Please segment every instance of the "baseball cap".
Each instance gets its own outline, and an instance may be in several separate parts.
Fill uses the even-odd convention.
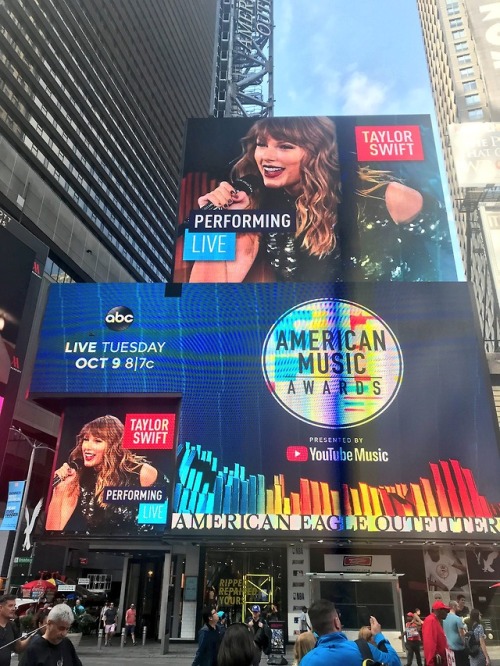
[[[450,609],[449,607],[444,604],[442,600],[436,600],[432,606],[432,610],[440,610],[440,609],[449,611]]]
[[[260,606],[258,605],[254,605],[251,607],[251,611],[254,612],[260,612],[261,610]]]
[[[407,614],[407,618],[408,617],[412,618],[414,615],[414,613],[412,612],[408,612]]]

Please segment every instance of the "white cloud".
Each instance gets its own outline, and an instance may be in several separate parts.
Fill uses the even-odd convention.
[[[356,71],[342,84],[341,92],[344,99],[342,106],[342,113],[346,115],[367,115],[380,113],[384,113],[384,104],[387,98],[389,87],[385,84],[369,78],[366,74]]]

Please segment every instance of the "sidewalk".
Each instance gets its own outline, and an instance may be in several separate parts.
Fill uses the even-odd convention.
[[[98,649],[96,636],[83,638],[77,650],[79,656],[84,666],[114,666],[134,664],[145,662],[152,665],[191,666],[197,647],[195,643],[185,643],[174,641],[170,641],[168,653],[163,656],[160,652],[161,648],[159,642],[149,641],[145,645],[139,644],[134,647],[130,643],[121,649],[118,638],[115,636],[115,643],[110,647]],[[500,645],[488,645],[488,650],[493,666],[500,666]],[[291,665],[293,661],[293,645],[287,645],[285,657]],[[261,666],[267,666],[267,656],[262,656]],[[17,657],[12,657],[12,666],[17,666]],[[405,655],[401,652],[402,665],[406,663]],[[398,651],[400,646],[395,646]]]

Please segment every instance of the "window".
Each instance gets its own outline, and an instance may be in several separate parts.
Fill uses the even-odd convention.
[[[447,12],[448,16],[449,16],[460,13],[459,4],[458,2],[448,2],[447,5]]]
[[[479,94],[474,94],[470,95],[466,95],[465,99],[467,106],[471,106],[480,103],[480,99]]]
[[[462,79],[469,78],[474,76],[474,72],[473,67],[465,67],[460,70],[460,74]]]
[[[461,39],[465,38],[465,30],[463,29],[459,29],[461,30],[456,30],[452,32],[452,35],[454,40]]]
[[[471,62],[471,55],[469,54],[465,54],[457,56],[457,60],[459,64],[463,64]]]
[[[450,28],[454,29],[457,28],[462,27],[463,23],[463,22],[462,18],[456,18],[450,20]]]
[[[477,82],[476,80],[472,80],[464,83],[463,87],[466,92],[470,91],[477,90]]]
[[[455,44],[455,50],[456,52],[460,52],[468,50],[468,46],[466,41],[462,41]]]
[[[478,108],[474,109],[472,109],[468,111],[468,116],[469,120],[478,120],[482,119],[484,115],[483,110],[484,109]]]

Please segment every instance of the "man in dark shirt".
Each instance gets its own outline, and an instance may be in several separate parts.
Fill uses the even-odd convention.
[[[105,646],[111,645],[111,641],[113,637],[116,630],[116,621],[117,613],[118,609],[115,607],[112,601],[104,612],[104,620],[105,642]]]
[[[469,616],[470,612],[469,608],[466,605],[466,599],[464,594],[458,594],[456,599],[458,607],[455,613],[458,617],[465,618]]]
[[[4,595],[0,597],[0,666],[10,666],[11,656],[11,652],[22,653],[26,649],[31,637],[20,639],[19,631],[13,621],[15,617],[15,601],[16,597],[13,595]],[[7,644],[11,644],[9,648]]]
[[[204,624],[198,635],[198,648],[192,666],[217,666],[217,656],[221,638],[216,626],[219,618],[217,611],[207,606],[202,613],[202,617]]]
[[[47,617],[47,625],[43,636],[37,635],[31,642],[26,652],[24,666],[82,666],[82,663],[77,655],[72,642],[67,638],[67,634],[74,620],[73,610],[67,604],[57,604],[49,613]]]

